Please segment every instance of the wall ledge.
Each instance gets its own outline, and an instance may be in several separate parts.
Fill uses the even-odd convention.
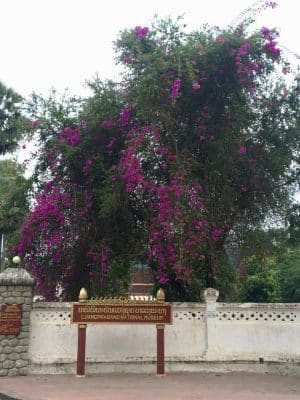
[[[261,374],[287,375],[292,376],[300,376],[300,360],[296,363],[284,362],[266,362],[262,364],[258,362],[250,361],[233,361],[229,362],[219,361],[187,361],[181,362],[175,361],[173,362],[167,361],[165,365],[166,373],[184,372],[219,373],[223,374],[230,373]],[[151,373],[155,374],[156,370],[156,361],[145,361],[141,362],[131,361],[133,362],[126,361],[124,362],[118,362],[86,363],[86,374],[93,374],[120,373]],[[33,375],[44,374],[75,374],[76,368],[76,363],[54,364],[31,364],[29,367],[29,374]]]

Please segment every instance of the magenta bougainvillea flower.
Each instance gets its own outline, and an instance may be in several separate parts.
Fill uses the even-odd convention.
[[[83,168],[82,169],[83,174],[86,176],[88,174],[90,166],[93,164],[93,161],[89,159],[87,159],[84,164]]]
[[[114,122],[111,120],[104,120],[101,125],[103,127],[112,127],[114,126]]]
[[[173,99],[175,99],[179,97],[180,90],[181,86],[181,80],[179,79],[177,79],[173,82],[171,90],[171,95]]]
[[[217,241],[221,236],[223,232],[223,230],[221,229],[215,229],[211,234],[211,240],[213,241]]]
[[[247,148],[244,146],[240,146],[239,151],[238,149],[238,153],[242,155],[242,154],[246,154],[247,152]]]
[[[270,29],[266,27],[262,27],[261,29],[261,33],[263,37],[268,38],[269,38],[270,33]]]
[[[138,40],[142,40],[143,39],[147,36],[149,32],[149,28],[147,27],[136,26],[134,30],[135,33]]]
[[[270,53],[276,58],[280,57],[281,51],[277,46],[277,42],[273,41],[275,40],[271,40],[265,44],[265,49]]]
[[[120,126],[123,127],[124,127],[130,123],[128,122],[130,122],[133,110],[133,107],[129,105],[130,106],[125,106],[121,111],[118,121],[117,121]]]
[[[80,141],[81,137],[80,133],[78,129],[64,128],[60,133],[60,137],[67,143],[73,146],[75,146]]]
[[[132,62],[133,58],[133,57],[129,55],[130,56],[126,56],[123,58],[123,62],[126,64],[128,64]]]

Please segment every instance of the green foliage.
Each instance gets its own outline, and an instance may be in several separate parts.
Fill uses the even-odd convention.
[[[176,158],[176,162],[169,167],[169,171],[160,170],[156,157],[150,158],[151,143],[140,149],[144,176],[149,176],[168,185],[173,173],[185,171],[186,182],[198,182],[204,187],[202,196],[205,206],[205,213],[211,232],[216,228],[222,231],[221,237],[215,241],[208,238],[204,246],[205,261],[200,265],[205,271],[205,285],[215,285],[222,266],[224,244],[230,235],[239,236],[243,241],[248,231],[262,225],[271,213],[277,221],[283,217],[281,210],[288,209],[293,200],[293,190],[299,181],[299,116],[299,92],[297,79],[288,87],[284,79],[278,73],[276,63],[284,65],[284,61],[268,35],[277,36],[274,31],[265,35],[260,31],[252,33],[247,32],[248,20],[240,25],[220,30],[205,26],[198,31],[186,35],[180,21],[159,20],[154,22],[147,35],[141,40],[137,39],[135,32],[131,30],[122,31],[115,47],[119,53],[118,61],[126,64],[127,72],[124,76],[124,87],[127,91],[126,101],[134,105],[135,118],[142,124],[154,124],[162,134],[161,145],[167,147]],[[191,282],[177,283],[170,272],[170,283],[179,297],[186,296],[186,288]],[[191,280],[202,281],[203,272],[196,266],[189,265],[194,271]],[[175,81],[180,82],[180,89],[174,96],[173,87]],[[265,50],[272,44],[272,53]],[[146,199],[140,205],[145,208]],[[137,206],[136,198],[131,198]],[[245,73],[239,73],[240,67]]]
[[[289,211],[287,216],[287,220],[286,222],[289,236],[288,240],[288,244],[292,247],[296,248],[300,246],[300,204],[294,204]]]
[[[10,160],[2,160],[0,163],[0,233],[10,234],[18,230],[22,222],[24,216],[28,210],[27,193],[29,186],[29,181],[24,178],[24,170],[21,166]]]
[[[47,98],[33,92],[30,99],[26,101],[25,106],[26,112],[30,117],[31,122],[26,125],[28,133],[34,136],[38,148],[35,173],[34,172],[35,183],[39,186],[49,178],[49,166],[46,160],[46,155],[53,147],[57,138],[58,133],[65,127],[73,127],[79,122],[79,114],[82,104],[82,99],[78,98],[74,96],[70,96],[67,90],[61,94],[53,89]]]
[[[239,295],[237,285],[238,277],[237,268],[233,264],[229,263],[227,256],[223,253],[218,255],[219,267],[217,276],[216,281],[216,286],[219,291],[219,301],[228,302],[237,301]]]
[[[278,256],[277,263],[277,267],[279,271],[280,283],[281,287],[282,299],[283,302],[300,302],[300,249],[289,250]]]
[[[202,292],[205,287],[205,274],[203,270],[199,269],[200,270],[193,274],[191,278],[188,282],[184,284],[180,281],[175,279],[171,280],[166,284],[164,286],[164,290],[166,298],[166,301],[175,302],[186,302],[201,301],[201,296]],[[155,296],[158,290],[161,286],[158,282],[153,287],[153,295]]]
[[[254,256],[245,261],[240,268],[240,276],[238,285],[240,301],[245,302],[279,302],[281,299],[281,289],[278,269],[274,260],[270,258],[264,258]]]
[[[263,229],[259,227],[255,227],[253,228],[249,228],[242,232],[236,230],[228,239],[227,247],[234,265],[239,265],[240,261],[253,256],[266,257],[273,257],[286,251],[286,249],[289,245],[290,240],[288,228],[284,227],[278,228]]]
[[[119,93],[119,88],[117,84],[111,81],[102,82],[98,76],[97,76],[92,80],[88,81],[88,87],[92,90],[93,94],[92,96],[86,99],[83,103],[83,108],[80,114],[82,120],[96,123],[99,122],[99,119],[104,120],[108,120],[112,119],[115,120],[118,118],[123,102]]]
[[[3,238],[4,247],[1,256],[1,266],[3,270],[5,263],[5,258],[8,258],[7,249],[16,243],[19,238],[19,234],[18,231],[23,221],[23,219],[28,210],[27,192],[30,186],[30,182],[24,178],[24,171],[21,166],[10,160],[1,160],[0,163],[0,240]]]
[[[134,265],[127,260],[123,260],[117,257],[115,257],[107,273],[106,277],[102,291],[106,296],[127,296],[131,285],[133,269]],[[96,293],[100,291],[95,291]]]
[[[13,151],[17,145],[19,140],[24,133],[23,128],[24,123],[25,119],[22,115],[22,98],[10,88],[7,88],[4,84],[0,82],[0,155]]]

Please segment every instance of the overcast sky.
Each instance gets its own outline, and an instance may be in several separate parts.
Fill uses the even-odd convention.
[[[108,1],[94,0],[0,0],[0,13],[1,17],[0,32],[1,47],[0,80],[25,96],[34,91],[46,95],[52,86],[61,92],[67,87],[72,94],[83,95],[88,94],[83,83],[98,72],[101,78],[117,78],[117,70],[114,63],[114,55],[112,44],[119,30],[139,25],[148,26],[156,13],[161,17],[171,15],[175,17],[184,13],[186,23],[191,30],[199,27],[204,23],[224,27],[237,17],[239,13],[253,3],[253,0],[152,0],[148,1],[126,0],[112,0]],[[279,6],[274,10],[270,9],[262,14],[258,22],[258,26],[278,27],[281,32],[281,43],[295,53],[300,53],[299,0],[278,0]]]

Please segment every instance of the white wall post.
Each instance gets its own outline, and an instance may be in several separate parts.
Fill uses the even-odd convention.
[[[215,289],[211,288],[206,288],[203,292],[203,299],[206,305],[205,316],[206,343],[205,358],[208,361],[213,361],[217,359],[217,353],[218,355],[217,346],[216,330],[217,312],[217,300],[219,295],[219,291]]]

